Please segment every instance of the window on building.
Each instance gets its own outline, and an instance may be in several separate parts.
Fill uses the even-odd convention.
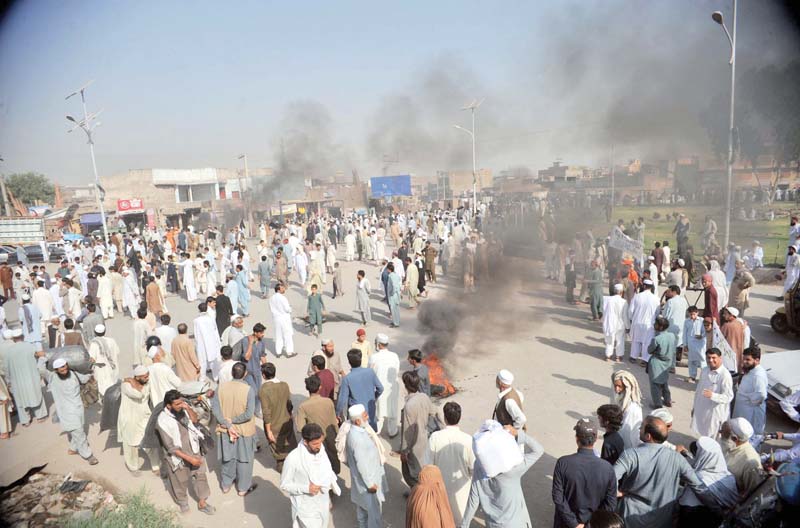
[[[189,192],[190,186],[188,185],[178,185],[177,203],[187,202],[191,201]]]

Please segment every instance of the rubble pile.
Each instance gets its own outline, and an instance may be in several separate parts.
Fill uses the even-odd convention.
[[[103,509],[113,510],[119,507],[113,495],[97,483],[83,480],[72,480],[70,476],[42,473],[33,474],[25,483],[5,491],[0,498],[0,523],[17,528],[30,528],[48,526],[61,526],[70,521],[87,521]]]

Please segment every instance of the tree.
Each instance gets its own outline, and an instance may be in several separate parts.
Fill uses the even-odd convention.
[[[55,191],[54,186],[47,177],[41,174],[29,172],[30,173],[18,173],[12,174],[6,177],[6,186],[9,191],[26,206],[31,206],[39,203],[52,205],[55,195]]]

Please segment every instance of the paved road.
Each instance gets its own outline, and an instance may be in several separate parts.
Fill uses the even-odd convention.
[[[451,339],[455,348],[444,358],[458,392],[452,399],[464,407],[463,428],[471,433],[491,414],[494,403],[494,376],[501,367],[515,372],[518,388],[524,393],[530,432],[544,445],[546,453],[523,480],[530,512],[536,524],[552,523],[551,477],[556,458],[575,451],[573,427],[576,420],[608,402],[611,395],[610,375],[618,368],[632,368],[647,394],[647,382],[644,368],[604,363],[600,325],[587,320],[588,305],[571,306],[564,303],[562,286],[539,279],[539,265],[530,261],[514,261],[491,287],[464,297],[454,279],[443,281],[431,288],[431,298],[425,301],[427,313],[439,314],[435,344],[446,346]],[[54,424],[35,424],[1,445],[0,483],[9,483],[32,466],[47,462],[50,472],[80,472],[111,483],[122,492],[145,487],[155,502],[164,507],[173,506],[160,480],[147,473],[132,479],[124,467],[120,447],[108,433],[98,434],[97,414],[89,414],[91,443],[101,463],[91,468],[78,458],[66,456],[67,442]],[[278,474],[266,449],[256,457],[255,480],[260,488],[245,499],[220,493],[213,473],[211,502],[219,509],[213,520],[194,511],[184,518],[186,526],[217,526],[227,521],[249,526],[289,526],[289,500],[277,490]],[[404,310],[400,329],[388,329],[387,308],[376,294],[372,299],[376,320],[367,328],[370,340],[378,331],[389,334],[392,348],[403,356],[408,349],[421,346],[431,335],[417,324],[414,311]],[[796,347],[795,341],[772,333],[767,322],[776,304],[777,286],[758,286],[748,317],[756,337],[769,351]],[[295,341],[298,358],[277,360],[278,377],[291,385],[297,403],[305,396],[301,391],[309,356],[319,343],[296,325]],[[330,282],[325,288],[328,311],[353,318],[355,270],[365,269],[374,286],[380,284],[375,265],[341,262],[347,295],[330,300]],[[405,509],[399,459],[391,457],[387,466],[390,488],[384,518],[388,526],[403,526]],[[675,421],[671,441],[687,443],[693,385],[672,379]],[[123,372],[131,366],[131,320],[117,318],[109,323],[109,334],[117,338],[123,353]],[[355,320],[325,324],[324,335],[334,339],[340,352],[348,349],[358,326]],[[335,526],[355,526],[354,511],[347,488],[334,505]],[[184,300],[173,296],[167,300],[174,322],[191,321],[196,309]],[[266,302],[255,296],[247,327],[259,321],[266,323],[272,336]],[[288,296],[295,310],[302,313],[305,305],[298,286],[294,284]],[[771,429],[794,430],[787,421],[772,416],[767,426]],[[678,379],[686,375],[686,367],[678,367]],[[212,453],[209,466],[216,468]],[[345,482],[350,480],[343,466]]]

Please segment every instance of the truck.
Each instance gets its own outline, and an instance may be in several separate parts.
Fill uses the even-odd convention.
[[[8,246],[17,245],[27,245],[36,244],[40,242],[53,242],[61,240],[60,220],[46,220],[40,217],[0,217],[0,245]]]

